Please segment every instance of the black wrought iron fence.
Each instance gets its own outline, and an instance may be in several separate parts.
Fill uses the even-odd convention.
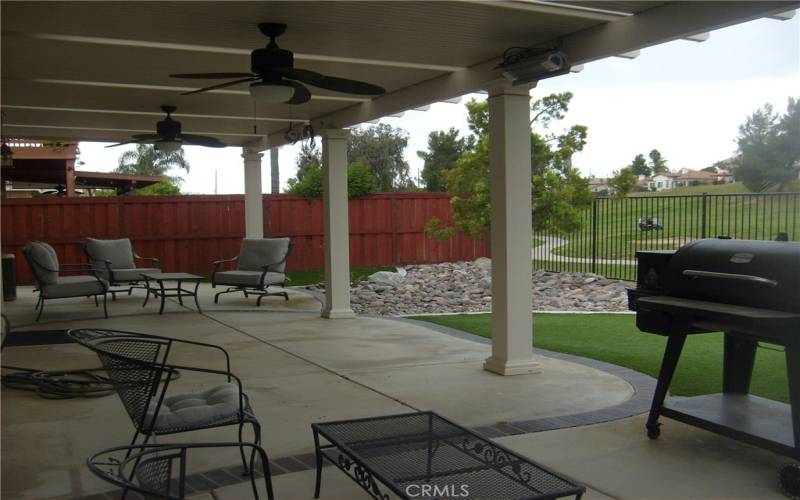
[[[635,254],[637,250],[652,249],[675,249],[695,239],[721,236],[739,239],[758,239],[771,240],[782,238],[792,241],[800,241],[800,193],[703,194],[697,195],[632,196],[624,198],[595,198],[590,208],[581,213],[582,227],[577,231],[566,234],[550,234],[534,230],[533,252],[534,268],[555,271],[591,272],[615,279],[636,280]]]

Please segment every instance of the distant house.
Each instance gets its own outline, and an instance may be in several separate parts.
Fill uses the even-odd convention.
[[[600,194],[605,193],[612,193],[613,189],[609,184],[609,178],[590,178],[589,181],[589,188],[592,193],[596,193]]]
[[[650,191],[659,191],[668,190],[672,189],[676,187],[676,182],[675,180],[678,174],[668,173],[662,173],[648,178],[648,187]]]

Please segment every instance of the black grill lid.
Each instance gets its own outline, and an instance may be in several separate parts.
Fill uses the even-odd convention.
[[[690,243],[680,248],[670,259],[662,280],[664,287],[670,295],[708,301],[794,312],[800,312],[800,243],[776,241],[705,239]]]

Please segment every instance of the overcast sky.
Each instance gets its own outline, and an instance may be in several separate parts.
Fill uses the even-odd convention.
[[[558,127],[580,124],[588,126],[588,143],[584,151],[575,155],[573,164],[585,175],[605,176],[629,163],[637,153],[647,154],[651,149],[659,149],[672,169],[683,168],[700,169],[734,154],[738,126],[756,109],[768,102],[782,112],[789,96],[800,96],[800,20],[796,16],[788,22],[764,19],[712,32],[710,40],[702,43],[678,41],[642,50],[637,60],[612,58],[587,64],[582,72],[542,81],[531,93],[533,99],[556,92],[572,91],[574,95],[568,115]],[[184,175],[183,191],[190,193],[214,193],[216,172],[218,193],[242,193],[244,188],[240,148],[217,149],[185,147],[192,171]],[[405,155],[415,177],[423,165],[415,152],[426,149],[428,132],[455,127],[467,133],[465,102],[471,97],[485,99],[482,95],[464,96],[460,104],[436,103],[426,112],[408,111],[402,118],[386,118],[381,121],[408,131],[410,142]],[[104,149],[105,144],[82,142],[80,148],[84,171],[111,171],[124,148]],[[283,189],[288,178],[294,175],[298,146],[285,146],[280,149],[281,184]],[[270,179],[269,154],[263,160],[263,189],[269,193]]]

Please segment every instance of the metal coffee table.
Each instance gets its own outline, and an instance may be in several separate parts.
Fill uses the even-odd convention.
[[[317,462],[315,498],[319,498],[323,460],[328,460],[360,485],[371,497],[381,500],[388,500],[389,496],[381,489],[381,485],[403,499],[418,498],[461,498],[510,500],[521,499],[552,499],[570,496],[580,499],[585,491],[585,487],[562,477],[498,444],[432,412],[413,413],[316,424],[312,424]],[[320,444],[320,435],[326,440],[331,444]]]
[[[187,273],[141,273],[146,283],[146,296],[142,307],[146,306],[151,294],[161,299],[159,314],[163,314],[166,297],[177,297],[181,306],[183,304],[183,297],[194,297],[195,304],[199,313],[203,313],[198,301],[197,293],[199,284],[204,278],[200,276]],[[182,287],[183,282],[195,282],[194,290],[186,289]],[[177,281],[177,287],[165,287],[164,281]],[[158,286],[152,286],[152,282],[156,282]]]

